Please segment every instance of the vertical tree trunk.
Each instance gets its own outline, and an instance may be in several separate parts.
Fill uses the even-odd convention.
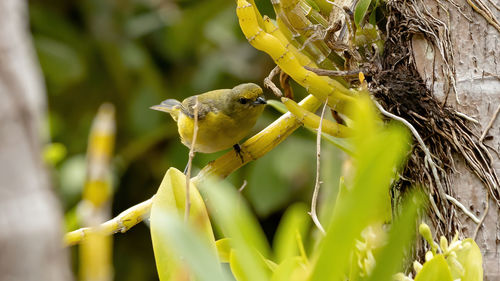
[[[456,83],[459,105],[452,91],[446,100],[445,90],[447,81],[442,71],[443,62],[438,51],[422,38],[414,38],[413,49],[418,70],[429,88],[433,88],[435,96],[442,101],[447,100],[447,104],[479,121],[475,131],[480,136],[486,127],[500,103],[500,32],[491,25],[479,14],[473,11],[465,0],[457,1],[455,7],[452,1],[440,2],[433,0],[425,0],[424,3],[432,15],[448,25],[454,54],[454,64],[456,71]],[[485,280],[500,280],[500,233],[499,208],[496,202],[489,198],[489,210],[479,231],[476,240],[483,253],[483,264],[485,272]],[[457,172],[451,177],[451,184],[456,198],[474,214],[480,219],[484,215],[487,201],[487,190],[479,180],[466,166],[461,158],[457,156],[456,163]],[[496,120],[487,135],[485,143],[499,152],[500,146],[500,120]],[[470,218],[459,211],[464,234],[469,237],[473,237],[477,226]],[[492,151],[493,166],[498,174],[500,173],[500,159],[497,152]],[[500,19],[500,11],[496,9],[486,1],[495,16]],[[449,11],[449,18],[445,11],[438,5],[444,5]]]
[[[67,258],[62,242],[61,216],[59,205],[51,191],[47,175],[40,158],[40,127],[45,111],[45,96],[44,89],[30,40],[27,16],[27,4],[21,0],[1,0],[0,5],[0,280],[9,281],[51,280],[55,281],[71,279]]]

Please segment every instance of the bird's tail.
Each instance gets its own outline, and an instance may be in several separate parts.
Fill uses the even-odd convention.
[[[150,107],[151,109],[166,112],[170,114],[175,121],[177,121],[182,105],[178,100],[172,99],[169,99],[162,101],[161,104]]]

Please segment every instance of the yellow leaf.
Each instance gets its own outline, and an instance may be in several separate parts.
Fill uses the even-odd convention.
[[[184,174],[175,168],[170,168],[166,173],[158,191],[154,197],[151,209],[150,223],[151,227],[151,233],[157,268],[159,274],[160,280],[164,281],[169,280],[189,280],[186,266],[180,261],[180,257],[173,254],[170,245],[177,241],[167,241],[161,234],[159,223],[166,213],[176,213],[180,216],[184,216],[186,193],[186,179]],[[189,190],[191,206],[188,221],[199,234],[205,238],[214,254],[216,254],[216,250],[215,241],[208,215],[204,202],[195,185],[191,182]]]
[[[432,259],[426,262],[415,278],[415,281],[453,281],[452,276],[449,268],[443,255],[439,254]]]

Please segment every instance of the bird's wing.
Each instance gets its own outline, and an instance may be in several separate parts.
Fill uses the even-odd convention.
[[[210,111],[215,113],[219,112],[219,108],[217,106],[217,101],[213,99],[206,97],[202,95],[197,96],[193,96],[188,98],[183,101],[181,107],[180,107],[182,112],[192,118],[194,118],[194,106],[196,102],[196,98],[198,98],[198,119],[202,120]]]

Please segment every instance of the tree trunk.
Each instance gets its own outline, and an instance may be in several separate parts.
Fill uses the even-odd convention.
[[[0,6],[0,152],[0,280],[9,281],[50,280],[55,281],[72,279],[69,269],[67,256],[62,244],[61,213],[58,202],[50,189],[47,174],[40,158],[40,127],[45,111],[45,97],[44,86],[36,62],[29,35],[26,2],[19,0],[1,0]]]
[[[459,104],[453,92],[446,98],[446,78],[442,71],[443,61],[438,50],[432,48],[430,43],[421,37],[414,37],[413,44],[414,55],[419,72],[429,88],[434,90],[434,95],[442,101],[446,99],[446,103],[480,122],[475,129],[477,134],[481,135],[492,118],[500,103],[500,32],[491,25],[479,14],[472,9],[465,0],[456,1],[457,6],[452,5],[452,1],[438,2],[431,0],[427,0],[423,3],[435,17],[448,25],[449,29],[454,56],[453,64],[456,70],[456,89]],[[479,231],[476,240],[482,251],[485,280],[500,280],[500,233],[499,208],[496,202],[489,198],[489,210]],[[484,215],[486,206],[488,192],[481,181],[467,168],[462,158],[457,156],[455,161],[457,172],[451,176],[451,185],[455,194],[455,198],[480,219]],[[485,144],[498,151],[500,147],[500,120],[496,120],[488,132]],[[459,210],[459,219],[462,225],[464,236],[473,237],[477,224]],[[497,153],[492,151],[492,162],[496,173],[500,174],[500,159]],[[493,15],[500,19],[500,10],[496,10],[489,2],[485,1],[491,8]],[[449,17],[444,11],[438,4],[447,8],[449,12]]]

